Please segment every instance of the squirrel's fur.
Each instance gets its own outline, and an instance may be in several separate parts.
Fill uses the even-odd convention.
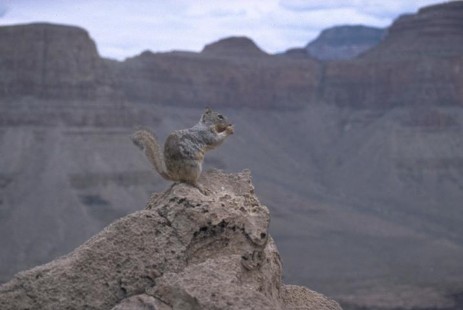
[[[190,184],[198,188],[204,193],[204,190],[197,182],[202,170],[202,163],[204,158],[205,152],[219,146],[224,140],[228,136],[233,133],[233,127],[224,116],[207,108],[198,123],[192,128],[174,131],[167,138],[162,151],[154,135],[147,130],[138,130],[132,137],[133,143],[143,150],[147,158],[154,167],[157,172],[164,178],[176,182],[182,182]]]

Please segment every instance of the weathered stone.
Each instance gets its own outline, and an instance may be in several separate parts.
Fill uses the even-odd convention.
[[[298,309],[305,310],[318,309],[335,310],[339,310],[340,308],[337,302],[326,298],[326,297],[321,294],[308,289],[305,287],[294,285],[284,285],[282,289],[282,299],[285,309]]]
[[[217,171],[208,173],[201,181],[212,193],[206,197],[195,188],[184,184],[173,185],[167,192],[154,195],[145,210],[136,212],[113,223],[71,253],[49,263],[18,274],[10,281],[0,287],[0,309],[7,309],[144,309],[148,308],[167,309],[286,309],[282,291],[280,258],[272,238],[268,235],[269,213],[267,208],[260,203],[254,193],[249,171],[236,174],[226,174]],[[318,294],[313,302],[318,306],[312,309],[335,309],[317,301],[321,299]],[[287,299],[294,303],[293,299],[300,297],[294,296]]]
[[[139,294],[141,295],[137,295],[124,299],[111,310],[172,310],[173,308],[156,298],[145,294]]]
[[[237,130],[234,141],[207,158],[206,165],[232,170],[246,166],[253,167],[260,196],[274,212],[272,229],[285,263],[286,279],[299,283],[317,283],[317,289],[336,297],[352,292],[349,305],[369,294],[379,296],[392,279],[412,286],[427,283],[433,287],[454,287],[453,278],[462,273],[462,192],[463,143],[462,86],[461,27],[454,27],[462,20],[458,2],[449,2],[401,20],[401,24],[375,49],[355,60],[331,63],[321,66],[309,61],[297,72],[300,61],[291,62],[295,67],[269,70],[275,57],[238,57],[192,53],[145,54],[123,63],[103,60],[119,80],[124,73],[129,83],[116,84],[127,100],[123,106],[100,100],[89,101],[86,94],[72,88],[86,85],[77,81],[90,72],[86,63],[78,70],[70,63],[68,71],[63,65],[23,67],[33,61],[24,58],[44,36],[23,34],[10,39],[27,38],[20,44],[5,38],[0,48],[3,71],[9,60],[16,59],[14,46],[18,47],[17,70],[0,72],[3,82],[16,80],[17,75],[38,82],[41,68],[59,72],[67,82],[77,79],[70,91],[60,87],[62,99],[39,99],[41,87],[24,87],[27,97],[0,99],[0,262],[0,281],[7,281],[17,272],[48,261],[68,252],[111,222],[143,205],[152,191],[164,188],[166,183],[153,173],[142,154],[132,147],[128,138],[134,125],[148,125],[161,139],[174,129],[186,128],[197,121],[200,109],[182,107],[231,104],[225,113],[232,116]],[[293,96],[305,104],[286,111],[274,109],[288,106],[285,100]],[[73,61],[69,49],[47,62]],[[242,266],[251,270],[257,263],[252,259],[242,259]],[[89,38],[69,32],[69,37],[83,42]],[[87,40],[86,47],[76,51],[94,55]],[[304,92],[317,98],[311,105]],[[245,254],[246,258],[260,257],[257,252]],[[372,288],[366,293],[360,289],[363,284]],[[53,35],[54,40],[65,42],[60,35]],[[60,42],[46,41],[55,48]],[[438,294],[451,295],[445,288]],[[419,256],[420,263],[409,260]],[[435,263],[441,262],[438,274]],[[276,90],[265,90],[264,84]],[[295,83],[300,77],[307,80]],[[309,81],[310,91],[304,88]],[[246,108],[235,109],[236,104]]]

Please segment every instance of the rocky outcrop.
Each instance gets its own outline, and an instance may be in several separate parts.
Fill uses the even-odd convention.
[[[44,265],[19,273],[10,281],[0,287],[0,308],[5,309],[145,309],[149,307],[159,309],[340,309],[338,304],[319,294],[302,287],[284,285],[281,281],[281,261],[273,239],[267,234],[270,217],[267,208],[260,203],[255,195],[248,170],[238,174],[226,174],[217,171],[208,173],[201,181],[213,193],[206,197],[194,188],[181,184],[173,186],[166,192],[153,195],[146,209],[127,216],[115,222],[69,254]]]
[[[102,102],[38,99],[31,93],[25,98],[0,99],[0,240],[0,282],[7,281],[17,272],[48,261],[70,251],[114,220],[134,211],[145,203],[153,189],[161,190],[166,184],[153,174],[143,155],[132,146],[128,138],[136,125],[148,125],[161,139],[174,129],[191,127],[202,111],[194,106],[229,104],[231,108],[219,108],[235,123],[237,131],[233,142],[207,156],[206,165],[232,170],[245,166],[252,167],[260,197],[272,210],[272,232],[285,263],[285,278],[296,283],[315,284],[317,290],[333,296],[348,307],[372,307],[378,300],[385,304],[382,294],[389,291],[387,301],[394,308],[411,295],[405,295],[399,285],[415,287],[419,301],[423,295],[433,297],[421,288],[424,282],[437,290],[439,298],[454,294],[446,289],[460,283],[463,257],[462,174],[463,169],[462,56],[444,51],[456,48],[441,25],[439,36],[420,34],[419,38],[431,44],[442,39],[441,52],[427,50],[426,46],[403,53],[394,53],[395,44],[416,44],[399,38],[404,32],[393,32],[378,46],[354,60],[317,63],[285,60],[292,70],[274,57],[240,57],[186,53],[155,54],[148,52],[122,63],[104,60],[125,83],[118,84],[128,102],[122,106]],[[274,107],[289,107],[284,100],[291,96],[305,104],[293,105],[292,111],[281,111]],[[457,4],[450,2],[437,8],[435,18],[450,13],[449,7]],[[138,295],[132,300],[143,300],[155,297]],[[236,110],[236,106],[261,108]],[[419,32],[419,26],[405,36]],[[438,274],[435,262],[441,262]]]
[[[370,49],[380,43],[385,33],[385,29],[360,25],[345,26],[337,26],[323,30],[317,38],[306,46],[305,49],[308,54],[320,60],[332,60],[351,59]]]

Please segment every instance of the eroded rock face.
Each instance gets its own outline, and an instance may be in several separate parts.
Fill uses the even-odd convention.
[[[423,8],[416,13],[398,18],[388,30],[388,34],[380,44],[366,52],[356,60],[328,63],[323,69],[323,77],[320,84],[320,101],[341,106],[349,106],[357,108],[389,108],[399,106],[461,106],[463,102],[461,87],[463,80],[461,69],[463,65],[463,2],[456,1]]]
[[[438,56],[460,56],[463,52],[463,38],[462,34],[463,28],[463,2],[459,1],[447,1],[447,2],[422,8],[415,14],[409,14],[403,15],[396,19],[389,28],[386,36],[382,43],[375,48],[365,54],[365,58],[378,57],[386,59],[418,57],[425,55]]]
[[[234,46],[232,51],[225,49],[222,54],[222,45],[207,47],[203,53],[180,52],[160,53],[145,52],[138,56],[129,59],[120,64],[119,86],[128,99],[140,102],[156,102],[164,105],[181,106],[218,106],[260,108],[277,108],[284,109],[299,108],[303,106],[313,98],[317,81],[317,71],[318,65],[313,59],[293,59],[286,57],[270,56],[248,47]]]
[[[94,42],[86,31],[78,27],[40,23],[32,24],[0,27],[0,98],[8,98],[30,97],[51,100],[110,102],[139,102],[181,106],[234,106],[260,108],[269,107],[286,109],[304,106],[315,91],[317,63],[309,59],[284,59],[266,54],[250,39],[243,37],[232,37],[207,45],[201,53],[183,52],[161,53],[146,52],[122,62],[105,59],[99,56]]]
[[[75,27],[46,24],[36,24],[0,27],[0,98],[31,97],[44,99],[79,100],[119,101],[160,104],[166,106],[219,106],[256,108],[301,109],[312,103],[326,103],[357,108],[387,108],[405,105],[462,105],[463,98],[461,69],[463,65],[463,2],[455,1],[423,8],[416,13],[400,17],[387,30],[383,40],[383,29],[360,26],[345,26],[328,29],[304,49],[291,49],[282,57],[266,54],[250,39],[243,37],[231,37],[207,45],[201,53],[183,52],[161,53],[146,52],[122,62],[111,61],[99,57],[94,43],[85,30]],[[339,60],[321,64],[305,54],[309,49],[320,59]],[[78,117],[77,123],[89,122]],[[338,61],[359,55],[356,59]]]
[[[344,26],[337,26],[323,30],[317,38],[305,47],[305,52],[320,60],[332,60],[351,59],[356,57],[362,53],[377,45],[382,39],[386,29],[365,26],[361,25],[348,25]]]
[[[270,218],[268,209],[260,203],[255,195],[248,170],[238,174],[226,174],[217,171],[208,173],[201,181],[212,193],[206,197],[196,189],[183,184],[174,186],[166,192],[153,195],[146,209],[127,216],[113,223],[71,253],[49,263],[18,274],[10,281],[0,287],[0,309],[7,309],[147,309],[265,309],[340,309],[337,303],[304,288],[284,285],[281,280],[281,261],[275,245],[267,230]]]
[[[99,96],[108,96],[110,83],[103,61],[98,54],[95,43],[91,39],[85,30],[77,27],[42,23],[0,27],[0,53],[1,57],[0,66],[0,97],[23,96],[35,96],[40,98],[93,99]]]

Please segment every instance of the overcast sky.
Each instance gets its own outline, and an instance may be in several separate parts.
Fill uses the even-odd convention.
[[[147,49],[154,51],[185,50],[200,51],[204,45],[225,37],[234,35],[247,36],[253,39],[261,48],[270,53],[280,52],[292,47],[303,46],[316,37],[322,29],[336,25],[351,24],[360,24],[383,27],[390,25],[394,18],[404,13],[415,13],[419,7],[446,1],[428,0],[258,0],[212,0],[206,1],[192,0],[5,0],[0,0],[0,25],[36,22],[48,22],[75,25],[85,28],[96,42],[101,56],[119,59],[136,55]]]

